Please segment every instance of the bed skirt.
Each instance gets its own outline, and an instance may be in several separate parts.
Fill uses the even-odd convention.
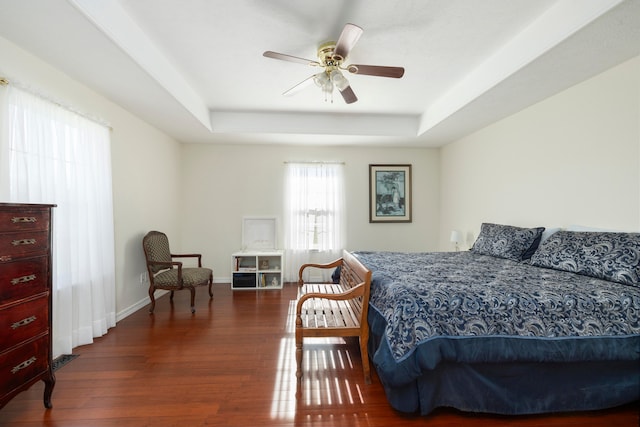
[[[465,411],[513,415],[596,410],[614,407],[640,400],[640,366],[637,360],[625,361],[593,361],[564,363],[542,362],[461,363],[443,362],[416,380],[401,386],[393,385],[379,374],[388,400],[393,408],[401,412],[427,414],[439,407],[450,407]],[[369,309],[370,330],[369,351],[376,367],[376,356],[380,346],[388,345],[380,331],[384,331],[384,320],[377,311]]]

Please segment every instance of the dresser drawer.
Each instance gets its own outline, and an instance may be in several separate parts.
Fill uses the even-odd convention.
[[[43,256],[45,255],[11,262],[0,262],[0,304],[4,304],[30,296],[42,293],[46,291],[48,286],[48,273],[49,275],[48,256]]]
[[[43,230],[48,230],[49,228],[50,215],[48,210],[22,208],[19,210],[4,210],[0,209],[0,232],[28,231]]]
[[[33,254],[47,253],[49,246],[49,235],[47,231],[24,231],[24,232],[0,234],[0,262],[6,261]]]
[[[24,303],[11,306],[0,310],[0,352],[1,352],[27,341],[32,337],[36,336],[48,331],[48,324],[49,312],[47,295],[43,295],[42,297],[31,300]]]
[[[2,384],[2,392],[7,394],[27,382],[39,375],[45,372],[49,369],[49,362],[48,358],[49,350],[49,336],[46,335],[8,352],[0,354],[0,384]]]

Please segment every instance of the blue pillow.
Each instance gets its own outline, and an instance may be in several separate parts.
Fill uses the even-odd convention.
[[[338,266],[333,272],[331,276],[332,280],[332,281],[334,284],[338,284],[340,281],[341,266]]]
[[[576,273],[610,281],[636,286],[640,286],[640,233],[591,232],[558,231],[542,243],[530,260],[531,265]]]
[[[487,255],[519,261],[528,260],[533,254],[539,245],[544,227],[528,228],[524,228],[507,225],[484,223],[481,226],[481,231],[472,248],[471,251],[475,253]]]

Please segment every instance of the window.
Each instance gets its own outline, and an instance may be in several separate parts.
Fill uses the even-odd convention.
[[[301,263],[312,261],[317,262],[330,261],[338,257],[344,246],[344,202],[343,165],[335,163],[287,163],[285,198],[285,240],[286,262],[289,267],[285,280],[297,280],[297,270]]]

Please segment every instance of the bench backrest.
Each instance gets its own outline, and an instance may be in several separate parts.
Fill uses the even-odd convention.
[[[344,249],[342,259],[342,265],[340,271],[340,285],[344,290],[348,290],[356,286],[361,283],[365,283],[363,297],[349,300],[353,311],[361,314],[362,323],[366,326],[367,322],[368,305],[370,293],[371,273],[355,256]]]

